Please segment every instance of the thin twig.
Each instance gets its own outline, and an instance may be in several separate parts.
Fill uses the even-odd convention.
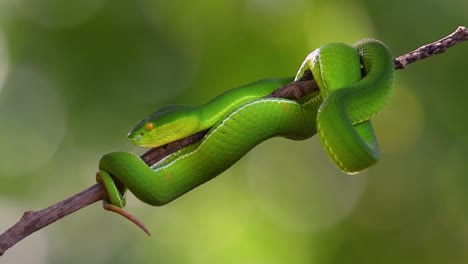
[[[449,48],[462,42],[468,40],[468,28],[461,26],[451,34],[437,41],[430,44],[425,45],[413,51],[403,55],[395,59],[395,69],[405,69],[408,65],[412,63],[438,54],[443,53]]]
[[[106,198],[107,194],[101,184],[98,183],[85,190],[43,210],[25,212],[21,219],[15,224],[0,235],[0,257],[7,250],[20,241],[34,232],[41,229],[54,222],[78,210],[96,202]],[[404,69],[410,64],[428,57],[445,52],[449,48],[464,41],[468,41],[468,29],[465,27],[459,27],[456,31],[440,40],[430,44],[421,47],[407,54],[401,56],[395,59],[395,69]],[[269,96],[291,99],[298,99],[311,92],[318,89],[316,84],[309,73],[299,80],[288,84],[274,92]],[[196,141],[202,139],[206,132],[205,130],[194,135],[165,145],[148,151],[140,157],[148,164],[153,164],[175,151]]]

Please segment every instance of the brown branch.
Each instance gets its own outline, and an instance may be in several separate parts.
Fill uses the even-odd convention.
[[[43,228],[52,223],[68,215],[93,203],[101,200],[107,197],[107,194],[100,184],[96,184],[54,205],[39,211],[26,211],[18,222],[0,235],[0,257],[8,249],[24,238],[36,231]]]
[[[405,69],[408,65],[412,63],[438,54],[443,53],[449,48],[462,42],[468,40],[468,28],[461,26],[456,29],[456,31],[445,37],[437,41],[430,44],[425,45],[413,51],[403,55],[395,59],[395,69]]]
[[[106,198],[107,194],[101,184],[98,183],[85,190],[43,210],[25,212],[21,219],[6,231],[0,235],[0,256],[11,247],[34,232],[41,229],[54,222],[72,213],[93,203]],[[445,52],[449,48],[464,41],[468,41],[468,29],[465,27],[459,27],[456,31],[440,40],[430,44],[421,47],[407,54],[401,56],[395,59],[395,69],[404,69],[410,64],[428,57]],[[270,95],[272,97],[278,97],[290,99],[299,99],[305,95],[317,90],[317,85],[309,72],[304,75],[300,80],[292,82],[279,89]],[[148,164],[153,164],[175,151],[196,141],[202,139],[206,132],[206,130],[185,138],[148,151],[140,157]]]

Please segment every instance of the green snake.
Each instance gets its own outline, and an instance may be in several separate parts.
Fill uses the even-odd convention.
[[[164,107],[138,123],[128,136],[135,145],[145,147],[157,147],[194,134],[200,131],[208,130],[207,134],[200,140],[173,153],[151,166],[146,165],[137,155],[125,152],[113,152],[103,155],[100,161],[97,181],[102,182],[108,194],[108,200],[104,201],[106,209],[120,213],[138,224],[147,231],[143,226],[121,209],[125,206],[124,191],[129,190],[140,200],[151,205],[160,206],[168,203],[225,171],[254,147],[263,141],[272,137],[279,136],[295,140],[303,140],[318,134],[325,151],[331,160],[343,171],[350,174],[359,172],[374,164],[379,159],[379,149],[370,119],[387,103],[393,86],[394,72],[393,56],[387,46],[378,40],[364,39],[351,46],[341,43],[326,44],[308,55],[299,70],[294,80],[298,79],[309,69],[320,89],[298,100],[266,97],[275,90],[292,81],[293,78],[266,79],[227,91],[204,105],[193,107],[176,105]]]

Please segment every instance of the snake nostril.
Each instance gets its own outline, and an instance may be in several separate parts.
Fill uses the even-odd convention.
[[[142,133],[137,135],[136,136],[136,141],[140,141],[142,136],[145,134]]]

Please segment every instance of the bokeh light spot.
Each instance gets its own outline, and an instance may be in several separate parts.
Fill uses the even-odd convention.
[[[99,12],[106,2],[106,0],[73,0],[69,1],[53,0],[43,0],[39,1],[35,0],[15,0],[15,10],[18,15],[25,17],[34,23],[47,28],[69,28],[86,22]]]
[[[421,135],[424,123],[424,115],[421,101],[414,91],[401,85],[400,81],[398,88],[394,89],[394,93],[391,98],[389,104],[372,120],[376,131],[382,153],[396,153],[410,149],[413,145],[417,143],[420,135]]]
[[[6,44],[5,37],[2,31],[0,29],[0,95],[3,88],[5,80],[7,76],[9,67],[9,57],[8,50]]]
[[[173,206],[160,208],[158,213],[150,213],[154,216],[151,222],[158,230],[159,239],[152,244],[144,243],[145,257],[156,258],[162,254],[173,262],[182,263],[225,263],[227,258],[230,263],[284,263],[290,261],[294,263],[308,263],[312,254],[308,243],[310,239],[299,233],[280,227],[262,214],[252,202],[252,197],[226,184],[221,180],[216,183],[203,186],[204,190],[188,194],[190,198],[181,202],[175,202]],[[221,177],[231,178],[240,176],[229,171]],[[195,207],[193,201],[201,202]],[[218,189],[222,185],[227,188]]]
[[[311,4],[309,12],[304,14],[304,35],[308,41],[309,46],[317,48],[320,45],[331,42],[343,42],[349,44],[351,44],[362,38],[372,37],[373,33],[373,27],[368,15],[363,8],[354,2],[348,1],[335,2],[333,1],[322,1]]]
[[[258,206],[274,221],[288,228],[302,232],[316,231],[333,225],[339,222],[351,212],[356,205],[366,185],[367,180],[366,173],[351,176],[343,173],[329,161],[317,139],[300,142],[274,139],[262,144],[253,152],[249,154],[249,186]]]
[[[50,159],[57,149],[61,142],[65,132],[66,115],[62,100],[53,87],[51,82],[46,79],[43,75],[32,68],[23,66],[13,69],[5,85],[5,88],[0,97],[0,121],[3,125],[0,131],[0,146],[2,146],[0,154],[0,177],[13,177],[25,172],[33,170],[43,165]]]

